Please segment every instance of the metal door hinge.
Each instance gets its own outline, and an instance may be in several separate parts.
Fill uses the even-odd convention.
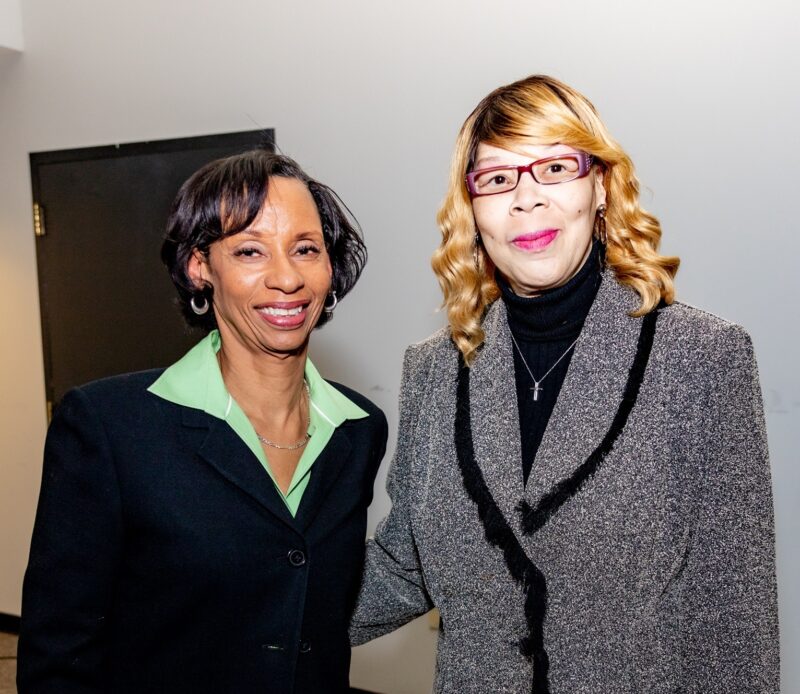
[[[46,235],[44,216],[44,209],[37,203],[33,203],[33,214],[34,230],[35,236],[42,237]]]

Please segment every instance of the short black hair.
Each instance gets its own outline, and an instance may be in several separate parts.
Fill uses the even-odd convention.
[[[190,299],[201,294],[208,302],[212,301],[213,287],[197,288],[187,274],[188,263],[195,249],[207,255],[211,244],[224,237],[241,232],[252,224],[262,207],[267,196],[270,177],[277,176],[296,179],[304,183],[314,199],[322,224],[325,245],[332,265],[332,289],[339,301],[352,289],[359,277],[367,260],[367,252],[357,220],[331,188],[313,179],[291,158],[262,149],[256,149],[211,162],[193,174],[181,187],[173,203],[161,252],[161,256],[177,289],[179,305],[188,324],[208,331],[218,327],[212,309],[200,316],[191,309]],[[323,310],[315,327],[321,327],[330,319],[331,313]]]

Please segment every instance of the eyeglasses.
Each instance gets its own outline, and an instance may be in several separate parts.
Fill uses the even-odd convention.
[[[544,185],[560,184],[584,177],[589,173],[594,157],[582,152],[574,152],[540,159],[523,166],[505,165],[472,171],[466,175],[467,187],[472,197],[486,196],[508,192],[516,188],[523,173],[528,172],[537,183]]]

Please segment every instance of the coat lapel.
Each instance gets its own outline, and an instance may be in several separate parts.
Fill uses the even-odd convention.
[[[293,529],[297,529],[295,522],[277,491],[269,475],[251,451],[225,421],[218,419],[199,410],[184,408],[183,423],[187,430],[191,445],[195,448],[202,459],[213,467],[227,480],[238,487],[284,523]]]
[[[331,438],[312,466],[310,473],[311,477],[302,498],[295,521],[304,533],[308,529],[322,507],[335,482],[340,475],[345,464],[350,458],[352,447],[349,434],[350,427],[354,426],[354,422],[347,421],[335,429]],[[355,490],[349,490],[350,493],[359,493]]]
[[[483,345],[470,370],[470,398],[472,434],[475,460],[480,468],[487,486],[504,517],[515,528],[516,508],[524,495],[520,435],[513,356],[505,306],[502,301],[495,301],[489,310],[483,324],[485,339]]]
[[[608,270],[604,276],[596,298],[590,310],[578,341],[566,376],[534,462],[525,493],[525,501],[533,506],[559,482],[568,477],[589,457],[608,431],[620,404],[630,368],[635,356],[642,319],[630,317],[629,313],[637,308],[639,301],[634,292],[618,284]]]

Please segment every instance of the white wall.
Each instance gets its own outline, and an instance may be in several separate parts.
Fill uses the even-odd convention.
[[[19,51],[23,49],[23,36],[22,19],[21,0],[0,0],[0,49],[12,50]]]
[[[683,256],[678,286],[680,298],[746,325],[755,339],[767,405],[777,510],[784,692],[800,691],[800,562],[798,555],[800,476],[797,465],[800,376],[796,367],[798,272],[796,164],[799,158],[798,11],[792,0],[644,3],[633,0],[546,2],[511,0],[491,3],[462,0],[388,2],[361,0],[275,2],[271,0],[138,0],[134,2],[24,0],[25,51],[20,55],[0,52],[0,358],[0,612],[18,613],[20,585],[36,498],[45,419],[34,246],[27,152],[274,126],[280,147],[338,190],[362,221],[372,258],[358,289],[337,311],[337,320],[315,337],[314,356],[326,373],[372,396],[396,425],[396,398],[403,347],[441,326],[438,290],[427,261],[439,238],[433,216],[444,191],[449,157],[458,127],[477,101],[493,87],[536,71],[554,74],[588,94],[638,165],[646,206],[662,218],[665,251]],[[424,621],[355,651],[353,684],[396,694],[427,691],[431,677],[433,633]],[[381,490],[371,513],[371,527],[389,508]]]

